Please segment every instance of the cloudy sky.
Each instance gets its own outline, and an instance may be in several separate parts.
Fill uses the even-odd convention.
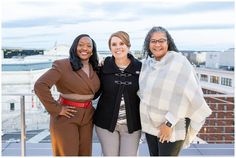
[[[177,46],[181,50],[223,50],[234,47],[234,20],[235,16],[234,1],[196,1],[158,0],[67,0],[2,0],[2,47],[14,47],[44,49],[50,49],[56,44],[66,44],[70,46],[75,37],[80,34],[85,33],[89,34],[97,43],[98,50],[108,50],[107,40],[113,32],[121,30],[125,31],[130,34],[131,42],[131,50],[141,50],[146,33],[154,26],[162,26],[169,30],[175,41]]]

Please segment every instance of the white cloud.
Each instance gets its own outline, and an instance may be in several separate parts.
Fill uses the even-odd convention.
[[[35,18],[44,17],[65,16],[71,16],[75,15],[78,16],[82,14],[84,9],[80,7],[80,2],[82,1],[69,0],[71,1],[63,0],[5,0],[2,2],[3,6],[2,5],[3,22],[5,22],[15,20],[33,19]]]
[[[107,41],[111,33],[115,31],[122,30],[126,31],[131,35],[132,49],[141,49],[144,38],[148,30],[153,26],[163,26],[170,30],[176,41],[182,41],[177,43],[181,49],[215,49],[221,49],[227,46],[232,47],[234,39],[232,35],[234,34],[234,9],[228,3],[218,2],[215,1],[211,3],[193,1],[187,2],[181,2],[161,0],[155,1],[130,1],[92,0],[81,1],[75,0],[4,0],[2,3],[2,24],[3,46],[22,47],[29,47],[51,48],[56,40],[57,43],[70,44],[77,35],[83,33],[87,33],[91,35],[97,43],[99,49],[108,49]],[[221,45],[217,45],[219,37],[223,37],[224,40]],[[204,45],[199,42],[200,39]]]
[[[184,50],[185,49],[190,50],[188,49],[201,50],[223,50],[228,49],[228,48],[233,46],[234,44],[234,35],[231,33],[235,30],[231,29],[226,29],[228,30],[221,29],[211,30],[213,29],[208,29],[206,30],[193,30],[195,31],[189,30],[181,30],[173,32],[173,37],[175,40],[176,44],[180,50]]]

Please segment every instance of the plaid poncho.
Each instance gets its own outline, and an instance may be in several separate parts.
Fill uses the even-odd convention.
[[[172,122],[174,126],[172,135],[170,141],[173,142],[179,140],[185,140],[184,147],[187,147],[193,140],[203,125],[206,118],[211,114],[211,110],[208,106],[203,97],[202,90],[193,67],[189,62],[182,54],[170,51],[159,61],[157,61],[153,58],[149,58],[143,61],[142,67],[139,80],[139,84],[140,88],[138,94],[141,100],[140,105],[140,114],[141,118],[142,130],[147,133],[154,135],[159,136],[159,127],[166,119]],[[187,137],[185,138],[186,133],[185,130],[185,123],[184,118],[187,117],[191,119],[190,125],[188,131]]]

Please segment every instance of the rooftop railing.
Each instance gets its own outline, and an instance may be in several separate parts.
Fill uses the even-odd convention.
[[[35,130],[40,130],[41,134],[49,132],[48,128],[49,126],[49,116],[48,114],[36,96],[32,93],[33,94],[2,94],[2,142],[21,142],[21,155],[25,157],[26,149],[26,140],[30,142],[34,142],[33,140],[37,139],[32,132],[39,132]],[[213,111],[211,115],[207,119],[204,125],[198,135],[198,138],[192,143],[207,143],[214,144],[218,143],[225,144],[234,144],[234,95],[212,94],[206,94],[204,96],[209,106]],[[46,133],[47,138],[39,141],[42,143],[46,142],[49,143],[50,141],[50,134],[48,137]],[[12,134],[12,139],[9,135],[7,139],[3,137],[8,134]],[[142,138],[141,143],[145,142],[145,138]],[[54,94],[55,98],[57,98],[59,94]],[[94,105],[96,105],[96,101],[94,101]],[[20,138],[16,135],[21,135]],[[92,140],[97,142],[99,140]]]

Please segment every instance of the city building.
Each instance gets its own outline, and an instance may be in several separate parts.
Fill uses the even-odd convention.
[[[50,135],[48,130],[49,116],[37,97],[34,95],[33,88],[35,82],[38,78],[40,76],[50,68],[53,61],[57,59],[65,58],[69,56],[69,46],[63,45],[55,45],[55,47],[50,50],[44,51],[43,55],[40,54],[31,56],[27,56],[23,58],[6,59],[2,59],[2,137],[3,143],[10,142],[20,142],[19,135],[13,134],[19,132],[21,128],[20,116],[21,104],[20,100],[23,95],[25,98],[25,106],[27,131],[39,133],[34,135],[29,133],[27,140],[28,143],[50,142]],[[196,60],[193,62],[204,63],[207,65],[198,67],[194,64],[201,85],[204,93],[205,98],[208,104],[213,111],[210,117],[208,118],[194,143],[199,144],[207,143],[214,144],[234,144],[234,82],[234,60],[232,51],[235,51],[232,49],[222,52],[226,54],[222,55],[218,52],[203,52],[204,56],[199,52],[195,53],[195,58],[187,58],[190,60]],[[100,60],[110,54],[110,51],[99,51]],[[141,57],[141,51],[132,51],[136,57]],[[55,87],[52,87],[52,93],[55,94],[55,98],[59,97]],[[98,142],[98,141],[95,135],[93,142]],[[39,139],[39,135],[43,135]],[[221,56],[219,58],[214,56]],[[210,60],[214,60],[214,63]],[[146,147],[145,150],[147,152]]]
[[[235,86],[234,73],[234,49],[229,49],[223,52],[207,52],[206,57],[206,64],[204,68],[196,67],[197,75],[201,83],[202,88],[205,95],[205,98],[208,104],[213,111],[211,115],[207,120],[204,128],[202,128],[200,133],[198,136],[203,139],[210,143],[234,143],[234,90]],[[213,93],[215,97],[212,97]]]

